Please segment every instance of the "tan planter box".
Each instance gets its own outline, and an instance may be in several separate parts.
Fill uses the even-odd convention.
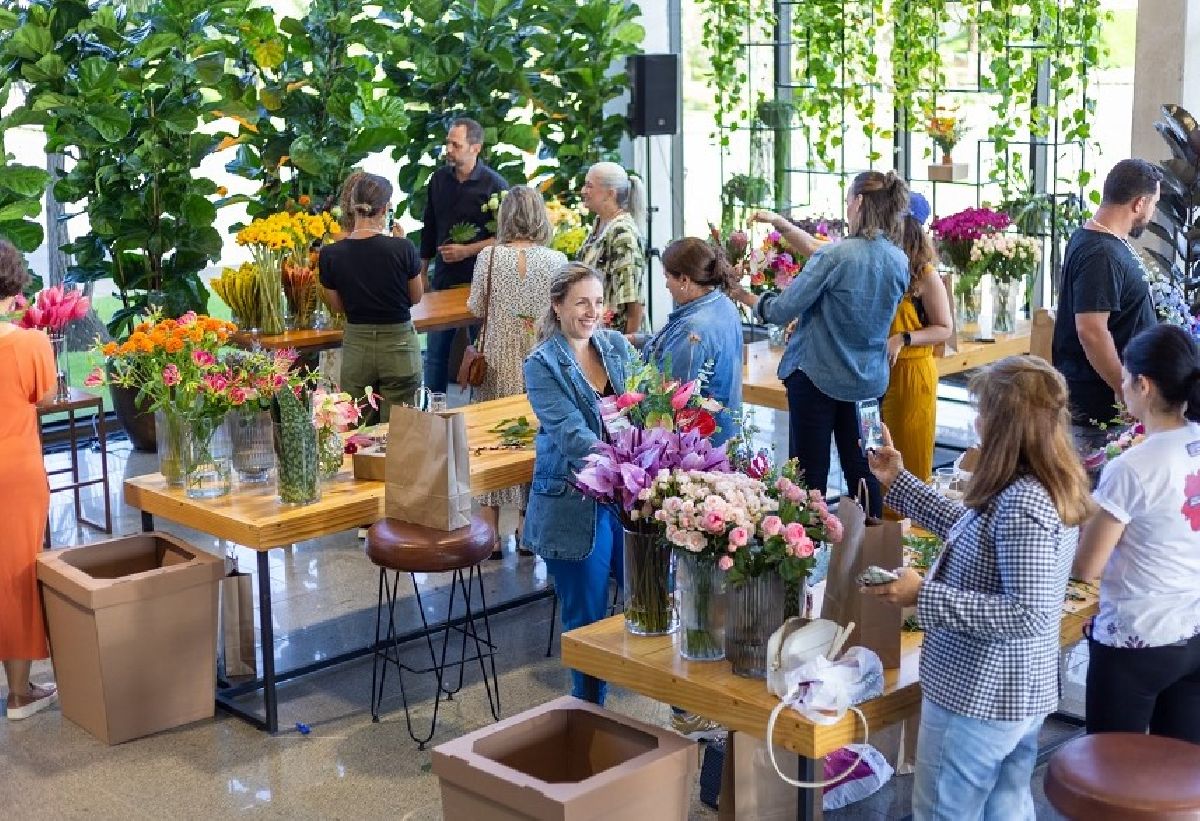
[[[958,181],[967,179],[968,173],[968,165],[964,163],[939,163],[928,165],[928,178],[933,181],[940,181],[945,182]]]
[[[664,821],[687,818],[698,759],[698,744],[666,729],[645,724],[571,697],[563,697],[437,747],[433,752],[433,772],[440,777],[444,819],[482,821],[515,821],[526,818],[541,821],[585,821],[596,818],[611,821]]]
[[[376,447],[363,447],[351,455],[354,479],[365,480],[384,482],[385,477],[386,453],[383,449]]]
[[[107,744],[114,744],[214,716],[218,582],[225,574],[224,560],[163,533],[153,532],[39,554],[36,571],[43,597],[62,714]]]

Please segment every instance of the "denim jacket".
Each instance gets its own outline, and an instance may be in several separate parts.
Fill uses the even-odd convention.
[[[598,399],[561,334],[556,334],[534,348],[524,363],[524,374],[528,397],[539,423],[535,441],[535,466],[523,532],[524,543],[544,558],[583,560],[593,549],[598,503],[580,494],[572,482],[603,430]],[[637,353],[619,332],[599,329],[592,337],[592,343],[601,357],[613,389],[618,394],[624,392],[628,373]]]
[[[712,363],[711,376],[703,393],[722,403],[726,409],[716,416],[720,429],[712,438],[714,444],[722,444],[735,434],[734,414],[740,414],[742,401],[743,343],[741,317],[730,299],[718,290],[675,308],[669,316],[666,325],[645,344],[644,357],[661,368],[670,357],[672,376],[683,381],[694,379],[707,361]]]
[[[802,370],[819,390],[837,401],[856,401],[883,396],[889,379],[886,343],[891,322],[909,281],[907,256],[886,238],[869,239],[853,237],[817,250],[794,281],[781,293],[766,293],[757,306],[757,314],[766,322],[782,326],[799,317],[799,323],[782,356],[778,372],[781,381],[797,370]]]

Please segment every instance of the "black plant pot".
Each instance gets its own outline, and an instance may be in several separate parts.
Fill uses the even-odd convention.
[[[153,413],[139,410],[136,404],[137,389],[110,384],[110,390],[115,414],[126,432],[135,450],[150,453],[156,452],[157,448],[155,419]]]

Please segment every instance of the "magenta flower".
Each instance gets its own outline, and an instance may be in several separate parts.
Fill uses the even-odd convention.
[[[209,351],[197,349],[192,352],[193,363],[202,368],[211,366],[215,364],[216,360],[213,354]]]
[[[100,367],[95,367],[84,380],[84,387],[98,387],[104,385],[104,375]]]
[[[229,386],[229,379],[222,373],[207,374],[202,380],[208,389],[215,393],[221,393]]]
[[[674,410],[678,411],[686,407],[697,387],[697,380],[692,380],[679,387],[672,396],[671,401],[671,405]]]
[[[616,398],[616,406],[620,411],[638,404],[645,399],[645,394],[636,392],[626,392]]]
[[[172,363],[164,367],[162,374],[162,381],[165,386],[170,387],[177,385],[180,381],[180,373],[178,367]]]

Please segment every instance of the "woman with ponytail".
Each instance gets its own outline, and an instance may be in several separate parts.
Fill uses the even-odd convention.
[[[902,236],[902,218],[910,206],[907,185],[893,172],[858,173],[849,187],[847,202],[848,236],[841,242],[816,249],[802,271],[784,291],[755,296],[738,287],[733,297],[753,308],[764,322],[783,326],[798,318],[799,322],[782,356],[777,374],[787,389],[790,430],[790,456],[798,459],[809,487],[827,492],[831,435],[836,443],[847,486],[852,492],[866,481],[872,515],[881,516],[881,494],[860,447],[856,401],[881,398],[888,386],[889,372],[887,341],[893,316],[909,282],[907,257],[898,246]]]
[[[725,443],[735,432],[734,418],[741,410],[743,354],[741,316],[726,292],[737,286],[738,277],[727,261],[722,250],[701,239],[686,237],[670,243],[663,254],[666,285],[675,305],[663,329],[645,341],[644,335],[632,335],[631,341],[643,348],[645,359],[664,369],[668,366],[673,377],[683,382],[696,379],[703,370],[708,374],[703,393],[725,406],[717,416],[718,431],[710,437],[715,444]]]
[[[357,171],[348,176],[341,194],[345,232],[339,241],[321,247],[318,261],[319,279],[331,308],[346,314],[340,382],[342,390],[359,399],[369,385],[383,398],[382,418],[386,420],[392,403],[414,404],[421,384],[420,346],[411,318],[411,308],[424,296],[417,248],[405,237],[398,223],[389,233],[386,223],[393,185],[381,176]],[[374,411],[367,409],[367,423],[377,421]]]
[[[643,315],[642,293],[645,264],[640,227],[645,217],[645,193],[640,179],[631,176],[616,162],[599,162],[589,168],[581,192],[583,204],[597,219],[578,254],[578,262],[598,270],[603,278],[606,308],[609,315],[608,327],[628,335],[641,331]]]
[[[1139,333],[1124,348],[1122,390],[1126,407],[1145,427],[1145,440],[1108,463],[1092,496],[1100,508],[1084,528],[1074,565],[1074,575],[1087,581],[1100,577],[1100,609],[1090,628],[1086,705],[1087,731],[1159,734],[1200,744],[1200,423],[1200,352],[1195,341],[1179,326],[1159,325]]]

